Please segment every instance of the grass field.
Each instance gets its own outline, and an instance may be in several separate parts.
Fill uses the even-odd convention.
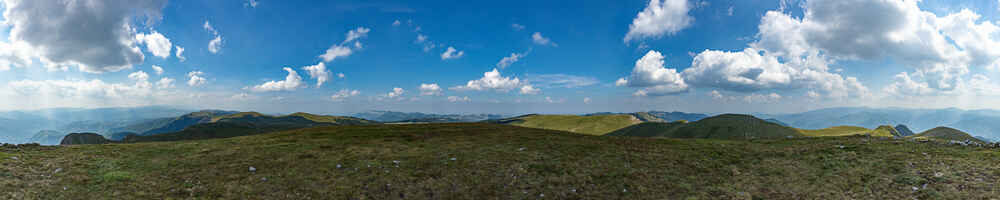
[[[873,130],[862,127],[852,126],[837,126],[823,129],[798,129],[799,132],[806,136],[815,137],[838,136],[845,136],[858,135],[869,134]]]
[[[599,115],[589,116],[567,115],[532,115],[515,118],[514,122],[507,124],[518,126],[534,128],[539,128],[566,131],[591,135],[603,135],[619,129],[627,127],[642,122],[631,115],[619,114],[617,115]]]
[[[782,199],[987,199],[999,196],[1000,153],[990,149],[854,137],[835,137],[758,140],[651,139],[631,137],[597,137],[564,132],[491,124],[456,124],[381,125],[324,127],[224,139],[170,142],[52,147],[6,148],[0,151],[0,199],[356,199]]]

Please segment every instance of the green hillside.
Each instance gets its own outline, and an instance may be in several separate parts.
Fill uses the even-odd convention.
[[[1000,155],[991,149],[891,140],[870,140],[852,137],[831,137],[766,140],[654,139],[623,137],[597,137],[558,131],[481,123],[448,124],[329,126],[234,138],[175,142],[60,146],[0,146],[0,199],[488,199],[988,199],[996,197],[993,183],[1000,182],[1000,177],[991,174],[999,169]]]
[[[925,131],[915,135],[910,136],[907,138],[926,138],[936,140],[951,141],[949,140],[962,141],[972,141],[981,143],[985,143],[985,142],[966,133],[959,130],[947,127],[937,127],[932,129]]]
[[[568,115],[528,115],[500,120],[496,120],[497,123],[506,124],[524,127],[537,128],[566,131],[591,135],[603,135],[619,129],[642,122],[640,120],[631,115],[621,114],[614,114],[612,115],[594,115],[590,116]]]
[[[253,112],[243,112],[226,115],[213,117],[209,123],[201,123],[190,126],[180,131],[162,134],[142,136],[133,135],[124,137],[123,141],[128,142],[175,141],[184,140],[192,140],[233,137],[259,134],[271,132],[304,128],[323,126],[346,125],[362,125],[376,123],[371,121],[352,117],[328,116],[298,113],[282,116],[271,116]]]
[[[73,145],[96,144],[104,144],[112,142],[101,135],[94,133],[70,133],[61,140],[60,145]]]
[[[688,123],[684,121],[680,121],[676,122],[672,122],[668,123],[660,122],[645,122],[638,124],[633,125],[628,127],[616,130],[606,135],[609,136],[625,136],[648,137],[663,137],[670,134],[674,132],[679,128],[684,126]]]
[[[901,136],[899,132],[892,126],[888,125],[882,125],[878,127],[870,134],[873,136],[882,137],[886,137]]]
[[[852,126],[836,126],[828,128],[820,129],[798,129],[799,132],[806,136],[815,137],[838,136],[863,135],[870,134],[873,130],[862,127]]]

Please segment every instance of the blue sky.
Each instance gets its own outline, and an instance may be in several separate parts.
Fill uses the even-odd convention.
[[[1000,30],[996,30],[998,1],[809,0],[805,1],[701,1],[686,0],[549,2],[540,1],[457,2],[453,1],[184,1],[32,1],[4,0],[4,23],[0,33],[0,110],[31,109],[58,107],[107,107],[157,105],[278,112],[350,113],[368,110],[386,110],[449,113],[579,113],[609,111],[678,110],[692,112],[748,112],[781,113],[842,106],[999,109],[1000,51]],[[46,19],[56,25],[41,26]]]

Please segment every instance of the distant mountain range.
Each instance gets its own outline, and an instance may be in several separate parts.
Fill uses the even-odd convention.
[[[366,112],[356,113],[349,115],[354,117],[381,122],[472,122],[496,119],[500,119],[513,116],[512,115],[494,114],[433,114],[414,112],[375,111],[368,111]]]
[[[779,114],[775,115],[761,114],[755,115],[762,118],[773,118],[784,122],[793,127],[804,129],[820,129],[835,126],[856,126],[872,128],[882,125],[905,125],[911,133],[925,131],[940,126],[951,127],[966,132],[972,135],[987,138],[1000,138],[1000,111],[994,110],[931,109],[876,108],[850,107],[844,108],[830,108],[792,114]]]
[[[175,117],[192,111],[189,110],[158,106],[150,106],[148,107],[113,108],[82,109],[74,108],[60,108],[33,110],[10,111],[0,112],[0,143],[23,143],[41,131],[48,130],[65,133],[72,132],[97,132],[110,134],[117,127],[121,127],[147,120],[168,117]]]

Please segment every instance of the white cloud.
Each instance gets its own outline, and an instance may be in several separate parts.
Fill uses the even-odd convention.
[[[92,73],[114,72],[129,68],[144,61],[144,56],[137,45],[134,28],[129,22],[144,21],[151,23],[160,19],[162,8],[166,5],[166,0],[153,0],[149,1],[118,1],[114,2],[102,1],[73,2],[57,1],[5,1],[4,23],[9,29],[9,42],[13,44],[24,45],[15,50],[31,52],[31,56],[39,58],[50,70],[61,69],[65,70],[70,66],[78,66],[81,71]]]
[[[554,99],[550,97],[546,96],[545,99],[546,102],[549,103],[564,103],[565,101],[565,99]]]
[[[492,71],[485,72],[483,78],[468,81],[466,85],[457,86],[450,88],[451,90],[462,91],[493,91],[506,93],[512,90],[519,89],[522,94],[537,94],[539,90],[515,77],[514,78],[508,77],[503,77],[495,67]]]
[[[359,27],[357,28],[349,31],[346,35],[345,39],[342,43],[348,43],[353,41],[367,36],[371,29],[363,27]]]
[[[713,98],[711,99],[720,100],[725,98],[721,93],[716,90],[712,90],[708,95]]]
[[[496,64],[496,67],[503,69],[520,60],[525,54],[521,53],[511,53],[511,55],[503,58]]]
[[[260,3],[256,0],[247,0],[247,2],[243,4],[247,7],[256,8],[258,5]]]
[[[862,60],[879,61],[890,59],[904,66],[915,68],[915,73],[897,76],[895,84],[884,89],[903,93],[916,94],[936,93],[921,88],[925,85],[930,90],[950,93],[959,89],[957,85],[969,71],[969,67],[992,68],[1000,64],[1000,35],[1000,28],[988,20],[982,20],[980,15],[967,9],[940,17],[929,11],[921,10],[917,1],[887,0],[883,1],[841,0],[815,0],[804,3],[805,15],[799,19],[778,11],[767,12],[761,20],[759,38],[752,46],[793,61],[805,56],[822,55],[834,60]]]
[[[590,86],[600,82],[596,79],[597,78],[572,75],[562,74],[543,74],[535,75],[529,74],[525,80],[526,81],[543,88],[574,88]]]
[[[214,54],[218,53],[221,49],[222,45],[222,38],[220,35],[216,35],[214,39],[213,39],[209,42],[208,47],[209,52],[213,53]]]
[[[449,96],[447,98],[449,102],[469,102],[472,100],[467,96],[460,97],[456,96]]]
[[[540,93],[540,89],[535,88],[531,85],[524,85],[520,87],[520,94],[538,94]]]
[[[351,55],[353,50],[351,48],[343,46],[337,45],[333,45],[322,55],[318,56],[323,59],[324,62],[329,62],[339,57],[345,57]]]
[[[553,43],[550,39],[543,36],[542,36],[540,32],[534,32],[536,33],[532,34],[532,39],[535,44],[542,45],[549,45],[557,47],[559,45],[554,42]]]
[[[259,85],[254,86],[248,89],[257,92],[261,92],[284,91],[293,91],[306,85],[302,82],[302,78],[298,75],[296,71],[288,67],[284,67],[283,70],[287,71],[288,75],[286,76],[285,80],[277,81],[272,80]]]
[[[174,79],[163,77],[156,83],[157,88],[162,89],[174,88]]]
[[[8,43],[0,41],[0,71],[4,71],[8,70],[12,67],[25,67],[33,63],[32,59],[33,55],[30,49],[31,47],[24,42]]]
[[[323,59],[324,62],[330,62],[336,59],[341,57],[345,57],[351,55],[355,51],[362,48],[362,44],[358,40],[366,37],[370,30],[369,28],[362,27],[358,27],[358,28],[348,31],[345,36],[345,40],[339,44],[335,44],[325,51],[326,52],[318,57]],[[351,45],[347,44],[353,41],[353,50]]]
[[[175,53],[175,57],[176,57],[182,62],[186,61],[186,57],[185,57],[182,55],[185,49],[180,46],[175,46],[176,48]]]
[[[449,46],[444,53],[441,54],[441,59],[444,60],[462,58],[460,57],[464,56],[464,51],[459,51],[454,48],[450,46]]]
[[[735,7],[731,6],[727,9],[727,16],[733,16],[734,14],[734,8]]]
[[[341,101],[347,98],[359,95],[361,93],[357,90],[353,90],[343,89],[339,91],[331,96],[331,99],[334,101]]]
[[[428,36],[421,34],[417,34],[417,38],[415,42],[418,43],[422,43],[428,40]]]
[[[393,88],[393,90],[386,94],[385,97],[391,98],[395,98],[400,97],[405,93],[405,90],[401,88],[395,87],[397,88]]]
[[[149,77],[149,75],[143,71],[140,70],[129,74],[128,77],[128,78],[133,80],[136,81],[148,81]]]
[[[514,23],[515,24],[511,24],[511,28],[516,31],[520,31],[525,29],[526,28],[525,26],[520,24]]]
[[[209,32],[215,36],[214,39],[210,40],[210,41],[208,45],[208,50],[213,54],[214,54],[218,53],[221,49],[223,44],[223,40],[221,35],[218,30],[217,30],[211,25],[209,21],[208,22],[207,19],[203,25],[203,29],[204,29]]]
[[[331,72],[330,71],[326,69],[326,67],[324,63],[320,62],[319,64],[303,67],[304,70],[306,70],[308,75],[312,78],[316,79],[317,83],[316,87],[318,88],[322,86],[323,83],[329,80]]]
[[[395,20],[392,24],[392,26],[397,26],[401,25],[401,22],[399,20]]]
[[[433,83],[429,84],[426,84],[422,83],[419,88],[420,94],[420,95],[424,96],[435,95],[441,95],[442,91],[438,84]]]
[[[205,77],[204,79],[204,73],[200,71],[192,71],[187,74],[187,76],[189,79],[187,83],[188,85],[193,87],[202,85],[208,81]]]
[[[157,75],[162,75],[164,71],[162,67],[156,65],[152,65],[152,68]]]
[[[650,0],[646,8],[637,15],[629,26],[629,30],[624,39],[625,42],[638,39],[651,38],[658,38],[667,35],[671,35],[690,26],[695,19],[687,14],[691,8],[687,0]]]
[[[584,104],[590,104],[592,101],[590,97],[584,97],[586,98],[582,98],[584,99],[582,100]]]
[[[665,68],[664,63],[664,57],[659,52],[651,50],[637,61],[628,79],[622,78],[616,81],[616,85],[640,88],[634,95],[639,96],[645,96],[649,95],[658,96],[683,93],[688,91],[688,86],[681,74],[676,72],[676,69],[670,68]]]
[[[165,58],[169,57],[173,46],[169,39],[163,35],[155,31],[151,32],[153,33],[148,34],[144,34],[140,33],[135,35],[135,40],[146,45],[147,51],[151,53],[157,57]]]
[[[345,74],[341,73],[339,73],[336,75],[340,78],[345,78]]]

